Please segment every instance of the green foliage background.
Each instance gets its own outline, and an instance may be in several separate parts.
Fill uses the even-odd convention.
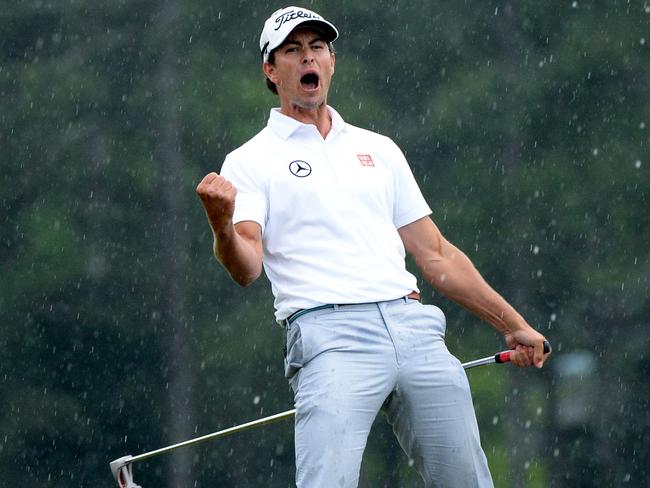
[[[225,155],[260,130],[277,99],[263,87],[257,44],[262,23],[278,5],[266,1],[146,0],[86,1],[2,0],[0,14],[0,487],[112,486],[107,462],[291,408],[291,395],[282,374],[282,330],[273,323],[271,293],[265,279],[244,290],[233,284],[211,256],[212,238],[193,189],[206,172],[219,169]],[[649,302],[650,82],[649,36],[650,4],[644,1],[582,1],[344,2],[336,0],[306,2],[339,26],[337,69],[329,101],[349,122],[392,136],[404,150],[445,235],[470,255],[485,277],[552,340],[556,353],[543,371],[486,368],[469,372],[482,437],[497,486],[641,486],[648,477],[650,443],[648,329]],[[293,480],[292,424],[283,422],[135,465],[136,481],[146,487],[287,487]],[[419,481],[382,419],[377,419],[362,466],[362,487],[419,486]],[[426,302],[440,304],[448,314],[448,346],[464,361],[502,349],[499,335],[422,284]]]

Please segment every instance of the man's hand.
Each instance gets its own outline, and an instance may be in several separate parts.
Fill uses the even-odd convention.
[[[505,334],[505,340],[507,345],[513,352],[510,357],[510,361],[518,367],[527,367],[534,364],[537,368],[541,368],[550,353],[544,353],[544,344],[545,338],[531,327],[518,330],[514,332]]]
[[[197,187],[196,191],[203,205],[214,235],[214,252],[216,257],[224,266],[235,281],[242,286],[247,286],[256,280],[262,272],[262,243],[261,228],[258,223],[251,221],[240,222],[233,226],[233,218],[237,191],[232,183],[215,172],[211,172],[204,177]]]
[[[202,203],[207,215],[209,221],[215,233],[217,234],[226,230],[231,225],[235,206],[235,199],[237,191],[233,184],[225,178],[214,172],[211,172],[204,177],[197,187],[196,191]]]

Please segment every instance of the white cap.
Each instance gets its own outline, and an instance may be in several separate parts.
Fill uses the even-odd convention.
[[[280,46],[293,30],[300,25],[317,27],[324,32],[326,42],[333,42],[338,36],[338,32],[334,25],[324,19],[316,13],[307,9],[300,7],[290,6],[278,10],[271,15],[266,21],[260,37],[260,49],[264,62],[268,61],[268,56],[271,51]]]

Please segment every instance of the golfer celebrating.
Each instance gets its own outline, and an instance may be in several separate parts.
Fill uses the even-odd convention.
[[[259,42],[267,86],[278,95],[280,107],[272,110],[266,128],[226,157],[221,173],[208,173],[196,188],[215,236],[214,253],[236,282],[244,287],[259,278],[264,266],[275,298],[276,320],[287,329],[285,372],[294,393],[296,407],[295,434],[297,486],[312,488],[357,487],[361,461],[371,424],[382,409],[427,487],[492,487],[492,481],[481,445],[467,378],[460,363],[444,345],[445,317],[438,307],[421,304],[415,277],[405,269],[405,252],[411,254],[423,276],[442,293],[493,325],[503,336],[517,366],[542,366],[547,356],[543,351],[544,338],[484,281],[467,257],[443,237],[429,216],[431,212],[400,149],[386,137],[347,124],[326,101],[336,66],[332,43],[338,36],[337,28],[317,14],[304,8],[289,7],[276,11],[265,23]]]

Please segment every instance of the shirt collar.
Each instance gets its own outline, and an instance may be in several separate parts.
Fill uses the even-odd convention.
[[[275,132],[280,137],[287,140],[293,133],[302,128],[313,127],[315,126],[312,124],[305,124],[281,113],[279,108],[271,109],[267,126]],[[336,110],[329,106],[327,106],[328,111],[332,119],[332,126],[328,138],[344,130],[346,126],[346,124]]]

